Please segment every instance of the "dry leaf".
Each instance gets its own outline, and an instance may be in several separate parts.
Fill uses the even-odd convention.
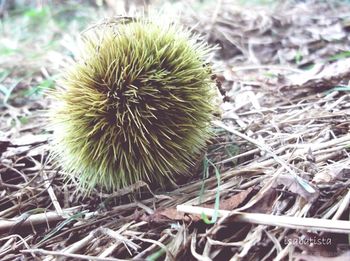
[[[332,183],[336,181],[338,179],[349,179],[350,177],[350,169],[348,165],[346,164],[338,164],[336,165],[332,165],[328,166],[322,171],[317,173],[314,177],[312,181],[313,182],[317,184]]]
[[[251,187],[234,195],[229,198],[225,199],[221,199],[220,202],[219,208],[222,210],[233,210],[239,206],[240,204],[244,202],[244,201],[251,192],[252,192],[253,188],[254,187]],[[204,204],[203,207],[208,208],[214,208],[214,204]]]
[[[183,213],[177,211],[176,208],[168,208],[164,209],[157,209],[154,213],[150,215],[145,215],[145,214],[139,218],[143,221],[155,223],[162,223],[172,221],[183,221],[187,222],[192,221],[199,221],[201,218],[199,216],[193,215],[186,215]]]
[[[299,177],[295,177],[290,175],[279,175],[274,184],[273,187],[276,187],[280,185],[286,186],[286,189],[291,192],[297,195],[299,195],[309,202],[313,201],[318,197],[319,193],[318,189],[317,189],[312,186],[305,180]]]

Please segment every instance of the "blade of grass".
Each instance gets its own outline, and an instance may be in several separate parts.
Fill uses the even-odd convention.
[[[217,189],[215,197],[214,210],[215,210],[211,220],[210,221],[205,213],[201,213],[201,217],[206,224],[213,224],[217,221],[219,214],[218,212],[220,203],[220,186],[221,176],[219,171],[217,167],[205,156],[207,162],[213,167],[215,171],[215,175],[217,180]]]
[[[40,240],[38,244],[40,244],[44,242],[55,235],[63,228],[68,224],[72,222],[72,221],[76,221],[78,218],[82,218],[83,217],[85,213],[81,212],[78,212],[65,220],[48,233],[46,234],[42,240]]]

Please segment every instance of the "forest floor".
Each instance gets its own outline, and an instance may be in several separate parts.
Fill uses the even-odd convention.
[[[202,165],[186,184],[165,191],[150,189],[147,184],[141,182],[134,187],[107,194],[95,190],[89,197],[81,193],[74,182],[65,183],[58,166],[50,160],[50,136],[46,111],[51,102],[44,92],[56,87],[62,68],[73,60],[79,32],[102,17],[117,14],[111,11],[117,1],[106,1],[105,6],[78,1],[68,1],[64,4],[39,5],[40,1],[30,1],[34,3],[1,10],[0,51],[0,260],[116,260],[124,259],[153,260],[350,260],[350,254],[350,53],[350,3],[346,1],[244,1],[187,1],[174,1],[161,9],[183,10],[179,20],[205,37],[209,43],[220,47],[213,58],[213,63],[222,96],[222,118],[212,122],[216,135],[211,141]],[[164,1],[154,1],[159,6]],[[129,8],[141,8],[133,4]]]

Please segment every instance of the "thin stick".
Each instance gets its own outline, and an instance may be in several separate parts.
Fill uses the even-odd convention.
[[[64,216],[62,216],[55,212],[48,212],[37,214],[30,215],[26,220],[22,222],[22,218],[21,216],[16,218],[10,219],[0,219],[0,233],[4,231],[7,231],[11,229],[15,226],[19,224],[22,226],[35,225],[41,224],[45,223],[46,224],[50,222],[59,221],[66,219],[66,215],[73,213],[71,212],[77,209],[75,206],[74,208],[68,209],[67,209],[63,212]]]
[[[44,180],[44,184],[46,189],[47,189],[49,195],[54,207],[55,207],[57,214],[60,214],[58,215],[63,216],[63,212],[58,200],[52,187],[51,184],[50,180],[49,180],[47,175],[45,171],[41,170],[40,173],[41,171]]]
[[[290,71],[296,73],[303,73],[304,71],[296,69],[291,67],[287,67],[275,65],[253,65],[251,66],[240,66],[232,68],[233,73],[234,72],[248,70],[283,70]]]
[[[297,229],[319,231],[331,232],[336,233],[350,233],[350,221],[334,220],[323,219],[309,218],[304,218],[288,216],[280,216],[265,214],[249,213],[233,211],[222,210],[218,210],[218,215],[221,217],[233,217],[236,222],[241,222],[257,224]],[[216,210],[208,208],[197,207],[186,205],[177,205],[177,211],[192,214],[200,215],[203,213],[209,216],[213,216]]]
[[[59,256],[61,256],[73,258],[76,260],[77,259],[89,260],[106,261],[121,261],[126,259],[108,258],[102,258],[94,256],[85,255],[77,254],[65,253],[57,251],[50,251],[42,249],[29,249],[27,250],[23,250],[20,252],[25,253],[30,253],[46,255]]]

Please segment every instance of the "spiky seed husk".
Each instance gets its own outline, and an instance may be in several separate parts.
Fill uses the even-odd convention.
[[[83,35],[83,48],[78,62],[68,69],[62,82],[63,88],[54,93],[55,102],[51,112],[54,129],[53,141],[53,150],[64,171],[70,177],[77,177],[82,187],[88,191],[98,185],[109,191],[129,186],[138,181],[157,182],[161,185],[170,180],[177,174],[186,174],[195,159],[204,147],[209,134],[209,126],[213,111],[213,92],[210,68],[205,63],[205,58],[210,50],[198,37],[194,37],[191,32],[173,24],[166,24],[143,19],[139,19],[123,23],[113,24],[101,24]]]

